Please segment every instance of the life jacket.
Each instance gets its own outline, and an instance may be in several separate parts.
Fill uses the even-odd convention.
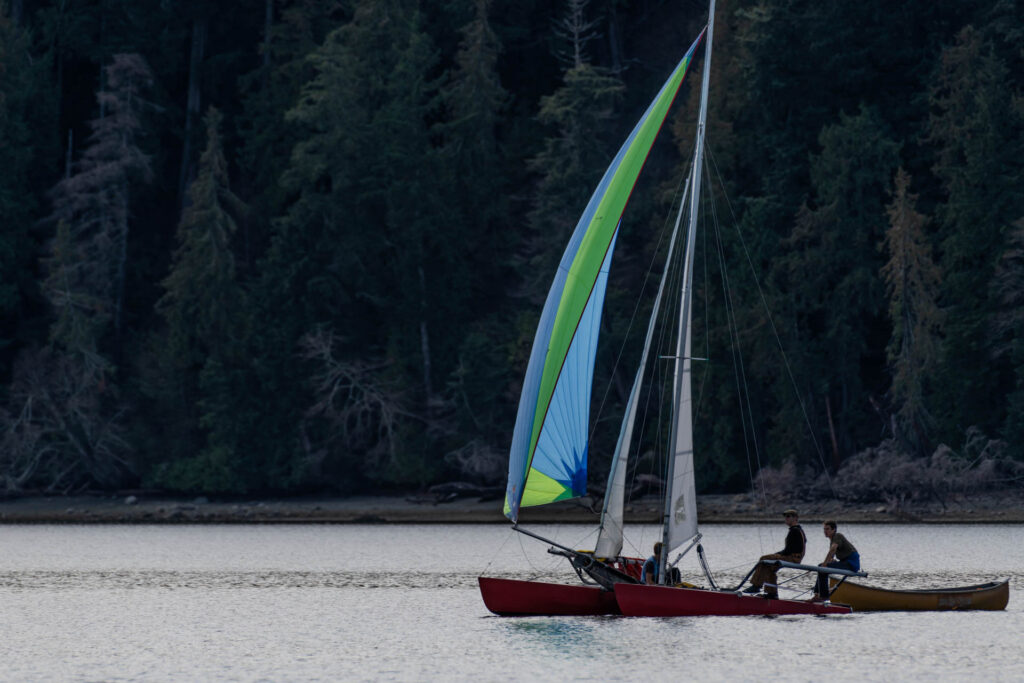
[[[653,554],[645,562],[642,569],[640,579],[640,584],[645,584],[647,576],[648,566],[653,564],[653,576],[655,583],[657,583],[658,577],[658,573],[660,568],[658,560]]]

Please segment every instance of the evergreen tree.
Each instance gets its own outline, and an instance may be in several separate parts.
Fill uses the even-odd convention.
[[[509,97],[501,85],[496,65],[502,48],[489,22],[491,0],[474,0],[475,14],[472,20],[461,29],[462,40],[455,58],[455,66],[450,79],[441,92],[448,120],[441,128],[445,143],[443,151],[446,167],[452,168],[452,181],[464,183],[468,192],[458,193],[464,196],[466,219],[483,227],[467,232],[489,236],[494,230],[494,223],[507,211],[507,203],[501,197],[502,184],[499,172],[502,159],[497,136],[500,117]]]
[[[893,330],[887,351],[892,379],[890,394],[895,411],[894,430],[896,436],[913,451],[923,455],[931,452],[928,431],[933,422],[925,403],[925,382],[936,366],[941,318],[937,302],[939,294],[940,274],[931,257],[931,249],[924,231],[928,219],[916,211],[917,195],[909,194],[910,177],[901,167],[896,175],[893,199],[887,208],[890,226],[885,236],[885,246],[889,259],[882,271],[889,296],[889,314]]]
[[[133,183],[149,175],[148,159],[137,144],[142,130],[142,94],[152,81],[149,69],[139,55],[116,55],[107,69],[107,89],[96,96],[104,115],[94,121],[91,141],[74,174],[61,181],[53,191],[55,237],[47,264],[45,291],[55,312],[49,347],[25,352],[18,365],[11,395],[13,409],[1,417],[10,450],[39,470],[34,481],[52,490],[86,485],[117,486],[135,473],[123,425],[125,408],[114,380],[121,336],[123,291]]]
[[[46,283],[46,290],[56,314],[53,339],[73,352],[77,345],[94,350],[100,347],[100,335],[112,332],[115,339],[109,347],[112,358],[119,353],[123,321],[122,317],[133,187],[152,178],[149,157],[139,146],[144,132],[141,115],[145,107],[144,92],[152,83],[151,71],[140,55],[118,54],[106,70],[107,90],[101,90],[96,98],[104,115],[93,121],[93,134],[74,174],[58,183],[53,192],[54,218],[67,231],[66,246],[75,252],[70,261],[53,260]],[[85,315],[96,327],[95,333],[85,340],[78,338],[74,331],[82,326],[76,319]],[[76,301],[89,301],[88,308],[83,309]]]
[[[821,442],[829,445],[832,468],[837,468],[844,454],[852,453],[874,421],[866,393],[878,389],[870,385],[874,362],[869,345],[870,334],[883,310],[884,297],[877,246],[884,236],[884,208],[888,185],[897,161],[898,145],[887,136],[886,127],[875,110],[863,106],[856,115],[840,114],[838,123],[825,127],[820,134],[821,153],[811,157],[811,178],[816,204],[800,207],[776,274],[778,286],[787,293],[796,336],[789,346],[795,350],[812,411],[818,416]],[[795,413],[779,426],[802,431],[803,418]],[[779,386],[780,395],[791,395],[791,388]],[[789,443],[799,443],[797,435],[788,435]]]
[[[263,255],[269,243],[269,218],[280,214],[287,205],[288,196],[280,177],[302,132],[301,128],[285,124],[285,114],[298,100],[302,86],[315,76],[314,66],[307,58],[347,16],[344,5],[336,0],[288,0],[276,3],[280,17],[273,22],[263,44],[261,65],[241,79],[243,110],[237,120],[242,143],[238,157],[242,182],[250,195],[257,216],[265,217],[258,222],[258,231],[245,234],[243,242],[245,266],[249,267]]]
[[[500,479],[522,370],[557,259],[602,171],[672,64],[704,23],[703,8],[684,3],[520,0],[325,0],[0,2],[0,385],[0,489],[137,485],[136,472],[183,490],[260,491],[381,484],[418,485],[457,476]],[[695,316],[694,344],[710,358],[697,425],[702,490],[745,487],[741,442],[756,437],[763,463],[820,464],[803,413],[830,466],[894,430],[912,450],[932,440],[959,444],[972,426],[1003,438],[1018,456],[1024,432],[1024,373],[1019,222],[1024,214],[1024,58],[1019,0],[823,3],[810,0],[740,0],[719,5],[709,106],[706,193],[723,183],[730,202],[701,200],[709,218],[738,215],[744,245],[727,229],[699,245]],[[691,154],[700,59],[673,113],[674,148],[663,134],[630,201],[610,278],[595,375],[606,418],[628,389],[628,363],[613,366],[621,345],[634,345],[628,319],[660,235],[661,207]],[[225,114],[218,138],[231,170],[217,153],[202,159],[198,113],[212,105]],[[596,415],[593,472],[617,425]],[[913,188],[886,192],[896,170],[895,140]],[[931,241],[943,274],[936,301],[925,253]],[[730,419],[738,398],[754,427]],[[777,328],[798,390],[777,353]],[[152,74],[120,55],[143,54]],[[743,350],[742,369],[727,352],[732,341]],[[944,312],[941,339],[931,310]]]
[[[205,445],[200,424],[203,401],[202,371],[212,362],[234,358],[236,341],[242,337],[242,297],[235,278],[235,265],[231,242],[237,226],[227,206],[237,205],[238,201],[230,192],[226,162],[220,136],[221,113],[212,108],[206,115],[206,148],[201,156],[196,178],[189,189],[189,201],[179,226],[178,236],[179,246],[174,255],[171,271],[163,283],[165,293],[156,306],[167,325],[158,354],[163,369],[158,386],[152,388],[161,400],[159,409],[164,418],[160,460],[178,461],[157,471],[155,482],[181,490],[230,491],[236,478],[228,463],[211,460],[203,450]]]
[[[29,294],[35,288],[32,262],[34,245],[30,231],[37,199],[32,190],[34,156],[38,146],[32,142],[39,132],[32,130],[33,100],[41,95],[43,80],[39,67],[33,64],[27,33],[13,24],[0,5],[0,155],[4,160],[0,173],[0,331],[0,381],[6,381],[9,376],[13,345]]]
[[[508,290],[514,279],[510,263],[517,239],[509,224],[508,183],[502,171],[508,163],[499,144],[498,130],[509,96],[500,83],[496,65],[502,48],[490,24],[491,0],[472,0],[473,17],[460,31],[462,39],[455,57],[454,69],[441,91],[447,121],[439,127],[443,137],[441,152],[449,193],[450,237],[474,257],[450,275],[460,278],[448,286],[468,293],[466,307],[468,334],[462,336],[458,349],[458,359],[448,379],[448,390],[455,405],[459,431],[455,445],[473,444],[466,453],[486,460],[496,442],[503,446],[509,424],[507,417],[512,411],[505,394],[494,389],[509,384],[507,353],[503,347],[509,334],[510,321],[505,311]],[[478,469],[481,465],[463,457],[464,469]]]
[[[220,136],[221,113],[211,108],[205,118],[207,145],[201,157],[198,175],[189,190],[189,204],[179,226],[178,236],[179,246],[174,256],[171,272],[162,284],[166,292],[156,306],[168,324],[167,341],[172,354],[181,360],[181,368],[194,368],[211,355],[225,353],[236,327],[235,319],[240,308],[240,294],[235,283],[235,268],[231,240],[237,228],[229,208],[238,202],[229,189],[227,167]]]
[[[989,298],[994,266],[1003,250],[1003,231],[1024,213],[1024,192],[1019,179],[1024,176],[1024,118],[1012,91],[1007,90],[1007,69],[980,32],[969,26],[960,32],[955,44],[945,50],[929,94],[933,110],[929,126],[929,141],[937,151],[933,170],[943,186],[944,200],[937,210],[943,268],[943,302],[948,312],[936,410],[944,429],[943,438],[956,439],[958,431],[974,425],[990,432],[1001,424],[1005,416],[1003,397],[1011,388],[1005,380],[1012,376],[1005,363],[994,363],[988,330],[994,303]]]
[[[617,121],[616,110],[623,98],[624,86],[618,77],[585,61],[584,39],[592,30],[592,24],[583,17],[581,3],[572,3],[562,24],[568,46],[561,51],[571,58],[558,91],[542,98],[538,118],[553,133],[544,140],[541,150],[528,164],[538,177],[533,203],[528,215],[532,240],[527,246],[529,272],[534,274],[526,286],[532,305],[542,304],[564,247],[601,175],[614,156],[617,132],[612,124]]]
[[[420,27],[420,14],[408,1],[374,2],[357,2],[351,22],[328,35],[324,44],[309,57],[316,74],[286,118],[303,131],[283,180],[295,199],[286,216],[275,227],[275,235],[256,288],[255,325],[260,332],[247,351],[262,369],[251,378],[228,372],[216,379],[223,392],[210,399],[211,443],[245,462],[244,471],[254,474],[246,487],[294,484],[319,469],[318,485],[351,486],[353,473],[348,463],[362,454],[334,441],[327,425],[315,419],[306,421],[303,410],[318,403],[311,386],[318,367],[299,357],[300,339],[321,329],[333,330],[344,342],[330,356],[345,362],[358,359],[375,369],[376,381],[385,386],[397,381],[404,401],[411,392],[420,408],[403,412],[424,415],[432,390],[432,362],[438,341],[448,345],[457,340],[429,334],[466,293],[446,288],[450,275],[458,272],[457,252],[444,233],[443,179],[430,125],[437,112],[436,53]],[[395,432],[398,438],[418,446],[384,450],[389,455],[368,469],[372,479],[421,482],[436,465],[424,450],[422,424],[414,418]]]
[[[1011,454],[1019,460],[1024,460],[1024,381],[1024,219],[1016,221],[1006,238],[1006,248],[995,269],[991,295],[996,307],[992,320],[992,336],[994,340],[994,359],[1001,363],[1010,363],[1014,370],[1015,383],[1007,398],[1006,418],[1002,428],[1002,436],[1008,445]]]

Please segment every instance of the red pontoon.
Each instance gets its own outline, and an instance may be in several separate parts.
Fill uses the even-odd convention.
[[[615,615],[620,614],[613,592],[609,589],[598,585],[573,585],[497,578],[481,576],[478,581],[482,597],[486,607],[492,612],[501,616],[560,616]],[[621,557],[603,566],[618,574],[619,579],[639,581],[643,559]],[[574,567],[578,564],[577,571],[584,566],[584,562],[575,562]]]
[[[615,615],[620,614],[614,593],[597,586],[571,585],[486,577],[482,576],[478,578],[482,598],[489,611],[501,616],[554,616]]]
[[[617,606],[624,616],[662,617],[685,616],[739,616],[762,615],[818,614],[848,614],[852,610],[844,605],[794,600],[772,599],[733,592],[663,586],[621,583],[615,585],[614,590]]]

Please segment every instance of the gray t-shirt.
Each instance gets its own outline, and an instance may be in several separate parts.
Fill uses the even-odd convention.
[[[836,532],[832,537],[830,545],[834,544],[837,545],[835,556],[838,560],[845,560],[852,554],[857,552],[855,547],[849,542],[843,534]]]

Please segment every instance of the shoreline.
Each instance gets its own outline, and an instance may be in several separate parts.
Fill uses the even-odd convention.
[[[189,499],[147,495],[83,496],[37,496],[0,500],[0,524],[451,524],[455,523],[508,524],[501,510],[501,500],[466,497],[443,501],[416,495],[284,498],[238,501],[211,501],[204,497]],[[747,494],[698,496],[698,515],[702,523],[777,523],[781,509],[796,506],[804,523],[833,518],[845,523],[891,523],[948,524],[953,523],[1024,524],[1024,491],[1006,491],[950,497],[943,501],[888,506],[881,503],[850,504],[838,501],[787,501],[764,504]],[[521,523],[565,523],[596,524],[600,516],[600,501],[586,498],[521,510]],[[629,524],[658,523],[662,515],[660,498],[647,497],[627,504],[624,519]]]

